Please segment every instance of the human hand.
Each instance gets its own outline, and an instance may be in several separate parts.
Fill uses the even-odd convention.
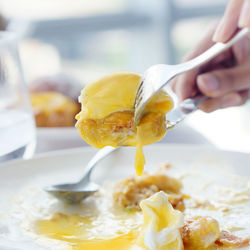
[[[250,0],[231,0],[228,5],[224,14],[224,15],[216,29],[215,34],[214,32],[213,40],[217,42],[225,42],[235,33],[238,28],[243,28],[247,27],[250,28]]]
[[[217,109],[241,105],[245,103],[249,97],[250,91],[250,40],[246,37],[239,41],[231,48],[218,56],[205,65],[201,67],[183,74],[176,78],[172,83],[172,88],[179,98],[181,100],[194,96],[200,93],[211,98],[199,105],[199,108],[206,112],[211,112]],[[215,43],[212,40],[217,25],[213,25],[208,31],[205,36],[197,46],[185,57],[184,61],[189,60],[199,55],[210,47]]]

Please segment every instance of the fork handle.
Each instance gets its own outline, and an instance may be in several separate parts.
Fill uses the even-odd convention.
[[[238,41],[244,37],[250,32],[250,28],[246,28],[239,30],[228,42],[224,43],[217,43],[200,55],[193,59],[179,65],[180,67],[181,73],[195,68],[204,64],[209,61],[216,56],[223,52],[229,48]],[[188,114],[198,109],[198,106],[209,98],[205,96],[200,95],[194,96],[196,97],[185,99],[180,105],[181,108],[184,113]]]
[[[201,95],[196,95],[196,96],[192,98],[188,98],[181,102],[179,105],[183,113],[187,114],[186,115],[191,113],[197,110],[199,105],[205,101],[209,99],[209,97]]]
[[[244,28],[240,30],[227,42],[225,43],[217,43],[200,55],[193,59],[179,65],[183,67],[179,67],[182,68],[181,72],[184,72],[193,69],[206,63],[215,57],[229,48],[244,37],[250,32],[250,29],[248,28]]]

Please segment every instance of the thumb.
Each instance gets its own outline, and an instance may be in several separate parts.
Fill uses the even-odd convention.
[[[249,72],[250,63],[228,69],[223,69],[212,71],[211,72],[200,75],[197,78],[197,84],[200,91],[205,95],[211,97],[219,97],[231,92],[237,91],[241,91],[250,88],[250,70]]]

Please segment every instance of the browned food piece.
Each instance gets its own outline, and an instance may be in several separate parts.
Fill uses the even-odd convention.
[[[180,191],[182,184],[178,180],[161,173],[152,175],[146,173],[141,176],[137,176],[126,179],[118,182],[115,186],[115,190],[113,195],[115,203],[124,208],[139,209],[139,205],[140,201],[149,197],[156,193],[156,192],[163,191],[168,194],[168,198],[173,207],[181,211],[184,211],[183,195]]]
[[[214,249],[218,249],[216,248],[216,244],[215,242],[219,239],[220,233],[219,225],[217,221],[215,219],[208,217],[199,217],[185,221],[185,224],[181,231],[182,237],[183,242],[185,250],[202,249],[210,250]]]
[[[91,138],[92,142],[99,148],[109,145],[116,147],[118,145],[125,145],[134,142],[135,138],[134,113],[130,111],[122,111],[118,112],[115,112],[109,115],[102,119],[86,119],[81,121],[80,130],[85,132],[86,141]],[[160,131],[164,128],[161,127],[165,118],[162,114],[152,113],[147,113],[141,120],[141,126],[148,129],[152,135],[158,136]],[[145,138],[143,138],[145,144],[149,144],[149,140],[146,140],[147,136],[145,134]],[[127,137],[126,139],[127,143],[124,141],[124,137],[125,133]]]
[[[233,235],[228,232],[224,231],[222,231],[219,238],[216,242],[218,246],[235,247],[239,247],[250,246],[250,238],[244,239],[241,238]]]
[[[185,221],[185,224],[181,231],[182,238],[185,249],[186,250],[200,249],[204,249],[209,250],[218,249],[218,247],[241,247],[250,245],[250,238],[244,239],[235,236],[228,232],[224,231],[220,231],[218,222],[214,219],[210,217],[197,217]]]
[[[31,101],[37,127],[65,127],[74,126],[75,122],[76,122],[75,117],[76,114],[79,110],[79,105],[67,97],[59,93],[55,92],[47,92],[41,93],[31,94]]]
[[[122,112],[117,112],[113,113],[102,119],[95,120],[91,119],[87,119],[83,121],[82,120],[81,129],[87,134],[92,137],[92,140],[95,140],[97,144],[98,143],[100,142],[100,137],[103,142],[105,143],[100,145],[102,147],[104,146],[106,142],[110,140],[110,137],[112,137],[116,140],[121,141],[123,140],[123,135],[124,133],[129,134],[133,134],[134,132],[133,119],[133,113],[129,111],[124,111]],[[115,146],[117,145],[112,145]]]

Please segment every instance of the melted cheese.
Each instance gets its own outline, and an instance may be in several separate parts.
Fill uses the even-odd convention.
[[[125,146],[136,146],[137,149],[135,161],[136,171],[138,175],[142,174],[145,161],[142,149],[144,145],[148,145],[160,140],[165,135],[166,129],[166,124],[165,115],[173,106],[173,101],[164,91],[160,91],[156,96],[154,96],[145,109],[145,113],[137,127],[134,126],[134,103],[136,94],[140,80],[140,75],[129,73],[122,73],[105,77],[96,82],[89,85],[83,89],[80,97],[80,101],[82,105],[82,111],[75,117],[78,121],[76,125],[82,138],[89,144],[99,148],[109,145],[114,147]]]

